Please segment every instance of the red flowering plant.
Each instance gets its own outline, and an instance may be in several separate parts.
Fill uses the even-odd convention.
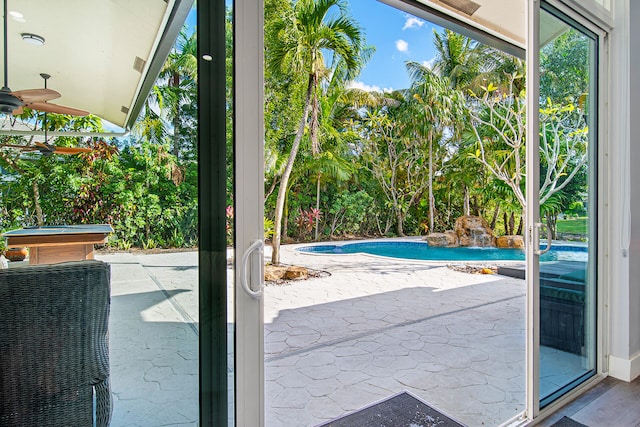
[[[233,236],[234,214],[234,207],[230,205],[226,207],[226,229],[227,245],[229,246],[233,245]]]
[[[313,230],[316,224],[316,221],[322,217],[322,212],[318,209],[312,208],[308,210],[299,209],[298,215],[296,219],[296,226],[301,237],[306,238]]]

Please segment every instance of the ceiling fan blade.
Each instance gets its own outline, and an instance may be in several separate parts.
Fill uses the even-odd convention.
[[[22,106],[12,111],[12,115],[19,115],[23,113],[24,111]]]
[[[34,143],[37,147],[38,150],[42,152],[52,152],[55,150],[55,146],[49,144],[45,142],[34,141]]]
[[[35,102],[24,106],[36,110],[49,112],[58,114],[62,114],[78,116],[86,116],[90,112],[82,110],[46,102]]]
[[[34,151],[38,150],[38,148],[33,146],[17,145],[11,144],[0,144],[0,147],[4,147],[11,148],[19,149],[23,151]]]
[[[36,141],[35,144],[38,148],[37,149],[43,153],[55,154],[72,155],[81,153],[85,153],[93,151],[92,149],[83,147],[60,147]]]
[[[54,90],[48,89],[42,89],[33,89],[16,91],[11,93],[12,95],[17,97],[27,104],[38,102],[44,102],[62,97],[60,93]]]
[[[55,147],[55,149],[54,153],[56,154],[73,155],[83,153],[91,152],[93,150],[89,148],[79,147]]]

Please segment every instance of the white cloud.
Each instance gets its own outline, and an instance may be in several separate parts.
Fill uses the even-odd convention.
[[[405,15],[406,19],[405,23],[402,29],[403,30],[422,27],[425,23],[425,21],[424,21],[419,18],[409,15]]]
[[[398,51],[403,52],[407,52],[408,50],[408,42],[405,41],[400,39],[395,42],[396,48]]]
[[[394,89],[391,87],[380,88],[379,86],[375,85],[369,85],[363,82],[359,81],[352,81],[348,83],[347,88],[352,89],[354,88],[369,92],[377,92],[388,93],[393,92]]]
[[[427,61],[426,60],[422,62],[422,65],[429,69],[432,69],[436,59],[435,57]]]
[[[353,81],[348,84],[348,88],[353,89],[353,88],[363,90],[369,92],[381,92],[381,90],[379,86],[373,85],[369,85],[365,83],[358,81]]]

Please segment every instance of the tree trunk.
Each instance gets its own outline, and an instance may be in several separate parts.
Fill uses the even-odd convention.
[[[179,160],[179,134],[180,118],[178,113],[176,113],[176,115],[173,120],[174,131],[173,140],[173,155],[175,156],[176,162]]]
[[[507,212],[503,212],[503,220],[505,231],[505,235],[512,235],[511,231],[509,228],[508,217]]]
[[[557,216],[553,214],[547,212],[546,216],[547,226],[549,229],[551,233],[552,240],[558,239],[557,238],[557,228],[556,226]]]
[[[510,235],[512,235],[514,234],[515,226],[515,214],[512,212],[510,216],[509,223],[510,229],[511,231]]]
[[[303,116],[300,122],[287,162],[280,184],[276,203],[274,235],[272,241],[272,264],[276,265],[280,265],[280,250],[282,226],[282,222],[284,203],[288,184],[298,150],[301,142],[308,117],[310,105],[310,100],[316,79],[312,73],[309,78],[305,101]]]
[[[397,232],[398,236],[403,237],[405,236],[403,229],[403,222],[404,220],[402,212],[399,207],[396,211],[397,225]]]
[[[39,187],[37,182],[35,178],[32,185],[34,197],[34,206],[36,213],[37,226],[44,226],[44,222],[43,213],[40,202]]]
[[[150,228],[149,211],[148,207],[146,207],[145,210],[145,238],[147,242],[149,241],[150,233]],[[146,194],[148,195],[150,192],[150,185],[148,177],[146,180]]]
[[[319,213],[320,209],[320,192],[321,188],[320,184],[321,176],[321,172],[318,172],[317,181],[317,186],[316,193],[317,191],[316,209],[318,213]],[[315,241],[319,240],[318,239],[319,216],[319,214],[317,214],[315,220]]]
[[[470,197],[470,212],[474,211],[474,215],[478,216],[482,216],[481,209],[479,205],[478,200],[476,196],[472,197]]]
[[[519,222],[518,228],[515,234],[518,235],[522,235],[523,233],[524,218],[522,215],[518,218],[520,219]]]
[[[288,202],[286,199],[286,195],[285,198],[285,205],[283,210],[282,221],[282,229],[281,236],[286,239],[288,236],[288,223],[289,217]]]
[[[464,215],[470,216],[470,199],[468,187],[464,184]]]
[[[499,205],[495,208],[491,223],[490,222],[490,227],[493,231],[494,230],[496,225],[500,210],[500,206]]]
[[[435,205],[433,195],[433,188],[432,190],[433,182],[433,175],[432,152],[432,138],[431,131],[429,131],[429,227],[430,225],[429,233],[434,233],[434,213]]]
[[[173,124],[174,128],[173,133],[173,153],[177,162],[179,155],[179,138],[180,116],[180,106],[179,104],[175,106],[176,109],[174,113]],[[172,80],[172,86],[178,88],[180,84],[180,76],[177,72],[173,73]]]
[[[274,178],[269,188],[265,193],[264,199],[266,203],[266,201],[271,194],[274,190],[276,186],[278,181],[277,177],[274,177]]]

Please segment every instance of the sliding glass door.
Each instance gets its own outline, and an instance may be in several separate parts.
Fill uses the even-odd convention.
[[[532,419],[544,408],[597,373],[597,282],[598,92],[598,63],[602,35],[566,10],[552,7],[548,4],[529,1],[527,65],[527,227],[525,233],[527,244],[527,366],[527,418]],[[232,424],[240,426],[264,426],[264,366],[263,307],[261,299],[262,266],[261,245],[263,234],[263,147],[262,52],[263,8],[261,0],[243,0],[234,2],[234,61],[235,73],[234,114],[235,168],[234,195],[236,227],[235,240],[236,275],[233,289],[228,296],[234,299],[234,364],[235,408]],[[571,247],[572,258],[548,259],[544,249],[553,245]]]
[[[541,24],[540,57],[540,130],[540,193],[541,215],[554,244],[569,246],[575,249],[571,258],[542,261],[540,269],[540,402],[543,407],[596,372],[596,326],[597,206],[597,52],[597,36],[580,24],[543,3],[540,15]]]
[[[528,397],[529,409],[533,415],[597,373],[597,252],[598,120],[598,81],[599,35],[566,11],[561,11],[542,1],[538,10],[536,1],[529,4],[528,87],[528,164],[527,195],[528,242],[529,340],[529,376]],[[545,254],[550,247],[563,247],[570,256],[554,257]]]

